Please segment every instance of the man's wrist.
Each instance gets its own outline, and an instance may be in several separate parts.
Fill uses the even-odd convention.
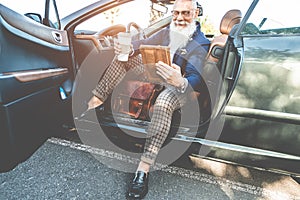
[[[179,87],[177,87],[177,91],[180,93],[184,93],[185,92],[188,85],[188,80],[185,78],[183,78],[183,80]]]
[[[133,48],[130,48],[130,52],[129,55],[130,57],[133,56],[135,52]]]

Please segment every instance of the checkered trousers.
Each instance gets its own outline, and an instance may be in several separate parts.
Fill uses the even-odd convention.
[[[148,135],[146,141],[143,154],[141,158],[142,161],[152,165],[154,163],[157,156],[162,146],[168,135],[170,130],[173,112],[183,106],[186,102],[187,98],[185,94],[181,94],[177,92],[177,90],[173,87],[166,87],[166,89],[161,92],[157,98],[154,107],[153,113],[151,118],[151,122],[148,127],[147,132]]]
[[[162,146],[168,135],[170,130],[173,112],[181,107],[185,104],[187,99],[185,94],[178,93],[174,87],[170,86],[166,86],[164,90],[158,96],[154,105],[151,121],[148,127],[147,132],[147,136],[144,149],[144,152],[141,157],[142,161],[152,165],[155,161],[158,154]],[[117,85],[125,76],[127,71],[132,70],[135,74],[140,75],[139,79],[147,80],[143,74],[144,70],[141,58],[140,56],[134,56],[136,57],[129,58],[128,62],[120,62],[115,58],[102,77],[98,83],[95,89],[92,91],[94,95],[104,102],[107,98],[112,92]]]
[[[112,93],[114,88],[120,83],[125,76],[128,71],[132,71],[133,72],[138,76],[140,80],[144,80],[146,79],[143,74],[144,74],[144,70],[141,58],[140,56],[135,56],[131,58],[129,58],[128,62],[124,62],[118,61],[117,57],[116,55],[114,59],[112,62],[105,72],[101,79],[99,81],[96,87],[92,92],[95,96],[97,96],[103,103],[107,98],[111,93]]]

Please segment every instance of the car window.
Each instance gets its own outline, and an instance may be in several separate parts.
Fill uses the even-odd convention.
[[[42,15],[40,16],[44,16],[45,8],[45,1],[41,0],[34,0],[18,1],[16,4],[16,1],[8,0],[1,0],[1,4],[21,14],[30,13],[36,13]]]
[[[126,25],[131,22],[135,22],[136,23],[143,28],[147,27],[150,24],[151,20],[151,6],[150,1],[145,1],[139,0],[141,1],[128,2],[130,3],[123,4],[117,7],[115,7],[97,15],[83,22],[76,27],[75,31],[81,30],[98,31],[108,27],[112,25],[121,24]]]
[[[300,12],[298,11],[297,0],[273,1],[275,0],[262,0],[258,2],[258,3],[247,23],[245,28],[243,32],[245,34],[270,34],[274,35],[279,34],[295,34],[300,33],[300,22],[299,20],[300,16]]]
[[[56,3],[58,8],[60,19],[61,19],[83,8],[94,3],[100,1],[98,0],[71,0],[73,1],[67,0],[56,0]]]
[[[45,15],[45,0],[26,0],[18,1],[16,4],[16,1],[10,0],[1,0],[1,4],[21,14],[31,13],[35,13],[40,15],[43,19]],[[95,2],[100,0],[72,0],[72,4],[70,7],[70,1],[68,0],[56,0],[57,7],[59,14],[60,19],[61,19],[74,12]],[[50,1],[49,20],[55,25],[57,25],[57,19],[54,7],[53,5],[54,5],[52,1]]]
[[[20,1],[12,0],[1,0],[1,4],[11,9],[20,13],[20,14],[31,13],[38,13],[42,16],[44,16],[45,8],[45,0],[24,0]],[[71,6],[69,0],[56,0],[56,2],[58,9],[60,18],[63,18],[72,13],[78,10],[95,2],[100,1],[98,0],[72,0]]]

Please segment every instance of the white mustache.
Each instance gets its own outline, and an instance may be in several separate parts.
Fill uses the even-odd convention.
[[[175,23],[174,21],[175,25],[188,25],[189,23],[185,21],[175,21]]]

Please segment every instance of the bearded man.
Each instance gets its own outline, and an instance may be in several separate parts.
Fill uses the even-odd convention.
[[[89,109],[95,108],[103,103],[116,86],[122,79],[129,69],[141,75],[144,70],[139,50],[140,45],[154,45],[169,46],[171,54],[172,62],[171,66],[160,61],[154,65],[156,65],[157,74],[160,75],[165,82],[165,88],[158,96],[155,102],[150,124],[147,130],[147,136],[144,151],[134,177],[130,185],[127,195],[128,198],[139,199],[144,197],[148,191],[148,181],[150,168],[154,163],[161,147],[169,134],[173,112],[183,106],[187,101],[192,91],[200,92],[201,73],[210,42],[200,30],[200,24],[196,20],[199,12],[196,0],[176,0],[172,11],[173,19],[170,25],[155,34],[152,37],[142,40],[132,42],[132,52],[130,57],[127,62],[121,62],[115,58],[98,83],[96,87],[92,92],[94,95],[90,100],[88,104]],[[116,56],[120,53],[120,46],[116,42],[115,47]]]

